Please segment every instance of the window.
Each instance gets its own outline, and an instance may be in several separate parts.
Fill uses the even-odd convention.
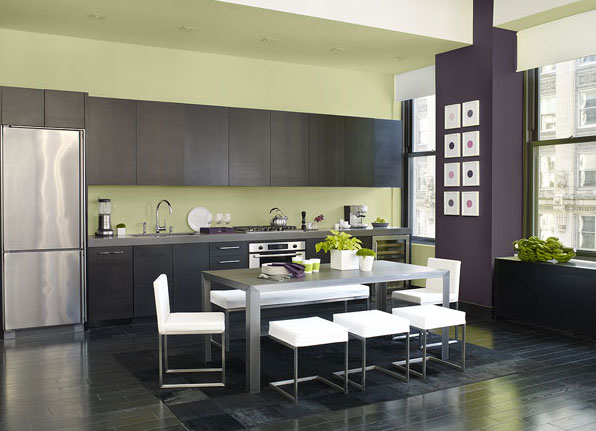
[[[554,188],[555,182],[555,155],[540,155],[540,189]]]
[[[533,171],[528,177],[528,195],[532,197],[527,204],[526,235],[535,234],[544,239],[550,236],[558,237],[564,244],[576,248],[580,255],[596,254],[595,234],[596,202],[596,55],[540,68],[528,73],[527,102],[528,113],[534,113],[534,118],[529,125],[528,136],[532,137],[529,143],[527,166]]]
[[[435,141],[435,95],[416,99],[404,104],[404,118],[408,118],[411,125],[410,128],[406,128],[408,170],[408,204],[406,205],[408,218],[407,223],[413,230],[413,236],[419,239],[433,240],[435,236],[435,155],[436,148]]]
[[[579,187],[596,187],[596,153],[585,153],[579,155]]]
[[[585,216],[581,215],[583,216],[579,216],[579,237],[578,241],[579,245],[578,247],[583,250],[596,250],[596,216],[591,215]]]
[[[579,91],[579,127],[592,127],[596,126],[596,89],[590,89],[592,90]]]

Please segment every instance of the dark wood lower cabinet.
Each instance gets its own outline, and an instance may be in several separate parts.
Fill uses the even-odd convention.
[[[87,255],[88,320],[92,326],[103,321],[122,319],[131,319],[133,315],[133,256],[132,247],[123,247],[105,248],[90,248]]]
[[[172,261],[173,245],[153,245],[149,246],[134,246],[134,318],[156,316],[156,311],[153,286],[153,281],[161,274],[167,274],[168,280],[170,298],[173,298],[173,274]]]
[[[205,243],[203,244],[177,244],[173,246],[173,292],[172,311],[177,312],[197,312],[202,310],[202,295],[201,272],[209,269],[209,244]]]

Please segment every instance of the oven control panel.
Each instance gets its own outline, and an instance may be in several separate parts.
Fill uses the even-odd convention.
[[[298,251],[305,250],[306,245],[304,241],[299,241],[295,242],[282,242],[260,243],[253,243],[249,244],[249,253],[271,252],[292,251]]]

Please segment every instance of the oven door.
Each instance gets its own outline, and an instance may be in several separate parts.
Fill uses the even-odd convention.
[[[291,263],[293,257],[301,257],[304,259],[306,258],[305,251],[291,251],[287,250],[282,252],[278,251],[254,253],[249,255],[249,268],[260,268],[262,264],[269,263]]]

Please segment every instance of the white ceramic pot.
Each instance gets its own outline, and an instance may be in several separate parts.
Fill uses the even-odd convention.
[[[117,236],[120,237],[124,237],[126,234],[126,228],[117,228]]]
[[[360,271],[365,271],[367,272],[372,271],[372,268],[374,260],[374,256],[361,256],[359,261],[359,267]]]
[[[331,250],[331,255],[330,268],[340,270],[354,270],[359,268],[358,256],[356,256],[356,250]]]

